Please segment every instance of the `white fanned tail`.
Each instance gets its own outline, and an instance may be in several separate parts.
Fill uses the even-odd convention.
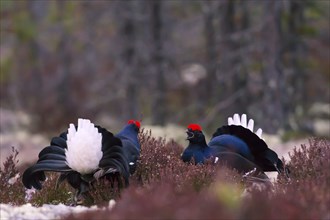
[[[103,155],[102,148],[102,134],[98,132],[98,130],[93,123],[86,119],[78,119],[78,124],[77,131],[73,124],[70,124],[68,131],[67,138],[67,149],[65,150],[66,162],[69,167],[74,170],[82,174],[86,174],[91,172],[97,169],[100,161]]]
[[[254,132],[254,120],[252,119],[251,118],[248,122],[247,120],[247,116],[246,114],[242,114],[240,118],[239,114],[234,114],[233,117],[228,117],[228,125],[239,125],[243,127],[248,129],[256,134],[258,137],[262,139],[262,129],[260,128],[258,129]]]

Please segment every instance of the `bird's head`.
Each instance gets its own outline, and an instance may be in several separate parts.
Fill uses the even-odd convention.
[[[200,125],[196,124],[189,124],[186,131],[187,135],[187,140],[188,140],[192,142],[198,142],[199,140],[203,140],[204,138],[204,134],[202,133],[202,129]]]
[[[126,123],[129,124],[134,124],[137,130],[139,131],[141,125],[140,121],[136,120],[130,120]]]

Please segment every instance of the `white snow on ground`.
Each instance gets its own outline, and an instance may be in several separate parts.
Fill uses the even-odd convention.
[[[81,206],[77,206],[73,207],[62,204],[56,205],[45,204],[40,207],[35,207],[28,203],[24,205],[20,206],[14,206],[7,204],[0,204],[0,220],[34,220],[39,219],[37,220],[48,219],[59,219],[67,215],[71,214],[75,214],[87,211],[97,210],[112,209],[115,204],[115,200],[110,200],[108,207],[100,208],[96,206],[89,207]]]

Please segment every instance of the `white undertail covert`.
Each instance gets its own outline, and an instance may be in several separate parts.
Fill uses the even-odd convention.
[[[258,137],[262,139],[262,129],[260,128],[255,132],[253,131],[254,127],[254,121],[255,120],[251,119],[247,122],[247,116],[246,114],[242,114],[240,118],[239,114],[234,114],[234,116],[232,117],[228,117],[228,125],[236,125],[241,126],[248,129],[256,134]]]
[[[68,131],[67,138],[67,149],[65,150],[66,162],[69,167],[74,170],[82,174],[86,174],[96,170],[103,155],[102,148],[102,135],[91,121],[86,119],[78,119],[78,124],[77,131],[73,124],[70,124]]]

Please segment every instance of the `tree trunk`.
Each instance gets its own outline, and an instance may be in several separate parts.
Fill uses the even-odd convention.
[[[204,110],[207,105],[213,105],[218,101],[217,92],[217,78],[216,74],[217,68],[217,57],[216,36],[214,24],[214,10],[212,1],[202,1],[202,5],[204,20],[204,31],[205,37],[206,55],[206,59],[205,66],[206,64],[207,77],[206,82],[201,95],[200,96],[201,104],[204,105],[200,108]]]
[[[281,1],[273,0],[269,0],[264,2],[265,20],[266,22],[263,31],[264,46],[263,57],[264,57],[263,64],[264,67],[263,72],[263,103],[264,115],[262,123],[266,132],[271,133],[276,133],[285,123],[287,119],[284,114],[285,108],[283,101],[285,94],[285,89],[284,85],[285,81],[281,65],[281,26],[280,22],[281,10]]]
[[[220,6],[220,15],[221,35],[221,39],[222,43],[220,72],[221,72],[223,80],[224,88],[222,93],[225,94],[224,98],[230,97],[238,91],[246,89],[247,80],[242,61],[246,57],[241,57],[241,55],[236,52],[244,46],[244,42],[239,42],[231,36],[236,33],[235,32],[247,29],[249,24],[248,17],[248,13],[245,1],[241,2],[242,12],[242,17],[240,26],[235,19],[238,13],[238,6],[235,1],[227,0],[222,2]],[[234,108],[233,108],[235,112],[246,113],[247,111],[247,103],[246,96],[238,96],[234,104]]]
[[[57,98],[59,103],[63,110],[63,115],[66,115],[68,117],[74,113],[72,110],[71,106],[74,106],[72,102],[71,77],[71,68],[72,60],[71,55],[69,50],[70,42],[70,38],[67,32],[65,25],[64,15],[66,2],[58,1],[57,4],[61,26],[61,35],[59,44],[58,48],[59,68],[60,81],[58,87],[58,94]]]
[[[230,35],[234,33],[236,25],[234,21],[235,11],[235,2],[230,0],[225,0],[226,1],[222,1],[219,7],[220,40],[221,50],[220,52],[221,56],[219,64],[220,79],[222,90],[222,95],[223,99],[230,96],[234,91],[233,86],[234,82],[235,84],[233,76],[236,74],[234,69],[236,57],[234,57],[230,54],[233,54],[236,48],[235,42],[231,39]]]
[[[232,68],[234,69],[232,94],[240,90],[245,90],[245,96],[239,96],[235,102],[235,106],[236,112],[244,113],[248,112],[249,103],[251,100],[247,88],[247,76],[248,72],[243,64],[244,59],[247,59],[247,57],[241,56],[239,53],[236,58],[233,59],[232,64]],[[241,23],[239,28],[234,28],[238,31],[246,31],[249,27],[249,13],[247,7],[247,3],[245,0],[241,0],[240,4],[241,6]],[[238,42],[233,42],[230,44],[232,48],[229,49],[232,51],[236,51],[247,46],[247,44],[243,41]],[[230,17],[234,20],[235,14],[234,14]],[[232,23],[237,26],[233,21]],[[233,13],[236,11],[233,9]]]
[[[162,16],[162,1],[159,0],[155,1],[151,1],[151,23],[153,46],[153,50],[152,65],[154,65],[154,73],[156,76],[156,88],[154,96],[153,94],[152,115],[152,120],[154,124],[164,125],[166,120],[167,113],[166,100],[166,87],[164,65],[163,43],[162,32],[163,27]]]
[[[124,102],[124,112],[125,118],[137,118],[139,113],[138,94],[138,86],[139,74],[136,62],[137,58],[136,39],[136,35],[137,33],[135,21],[137,10],[137,6],[135,1],[129,1],[125,2],[119,2],[121,11],[122,13],[118,16],[121,16],[120,29],[121,35],[123,39],[121,56],[123,61],[120,65],[120,69],[124,75],[124,81],[126,89],[126,99]]]
[[[40,47],[38,43],[37,35],[35,35],[30,41],[29,43],[31,55],[30,58],[32,69],[31,74],[32,72],[31,89],[32,93],[31,94],[31,99],[29,100],[29,104],[31,105],[29,109],[31,109],[35,110],[37,114],[43,113],[41,112],[37,112],[42,110],[39,105],[41,99],[42,101],[43,99],[42,95],[43,93],[43,86],[41,74],[41,63],[40,59],[42,59],[42,52]],[[29,1],[28,4],[32,22],[34,21],[36,29],[39,25],[40,21],[42,21],[45,15],[44,8],[43,6],[47,6],[47,2],[46,4],[44,3],[40,4],[36,1]],[[40,107],[34,108],[37,106],[39,106]]]
[[[301,65],[302,61],[304,57],[304,46],[299,33],[300,29],[304,24],[304,6],[305,2],[298,0],[290,0],[289,9],[289,16],[287,34],[288,44],[287,42],[288,47],[286,49],[290,55],[289,58],[289,62],[291,69],[289,82],[291,83],[287,87],[291,91],[287,91],[291,98],[290,112],[294,113],[298,113],[298,115],[293,115],[295,125],[299,126],[299,116],[302,116],[305,105],[307,96],[304,87],[305,89],[306,74],[304,70]],[[298,116],[298,118],[295,117]]]

